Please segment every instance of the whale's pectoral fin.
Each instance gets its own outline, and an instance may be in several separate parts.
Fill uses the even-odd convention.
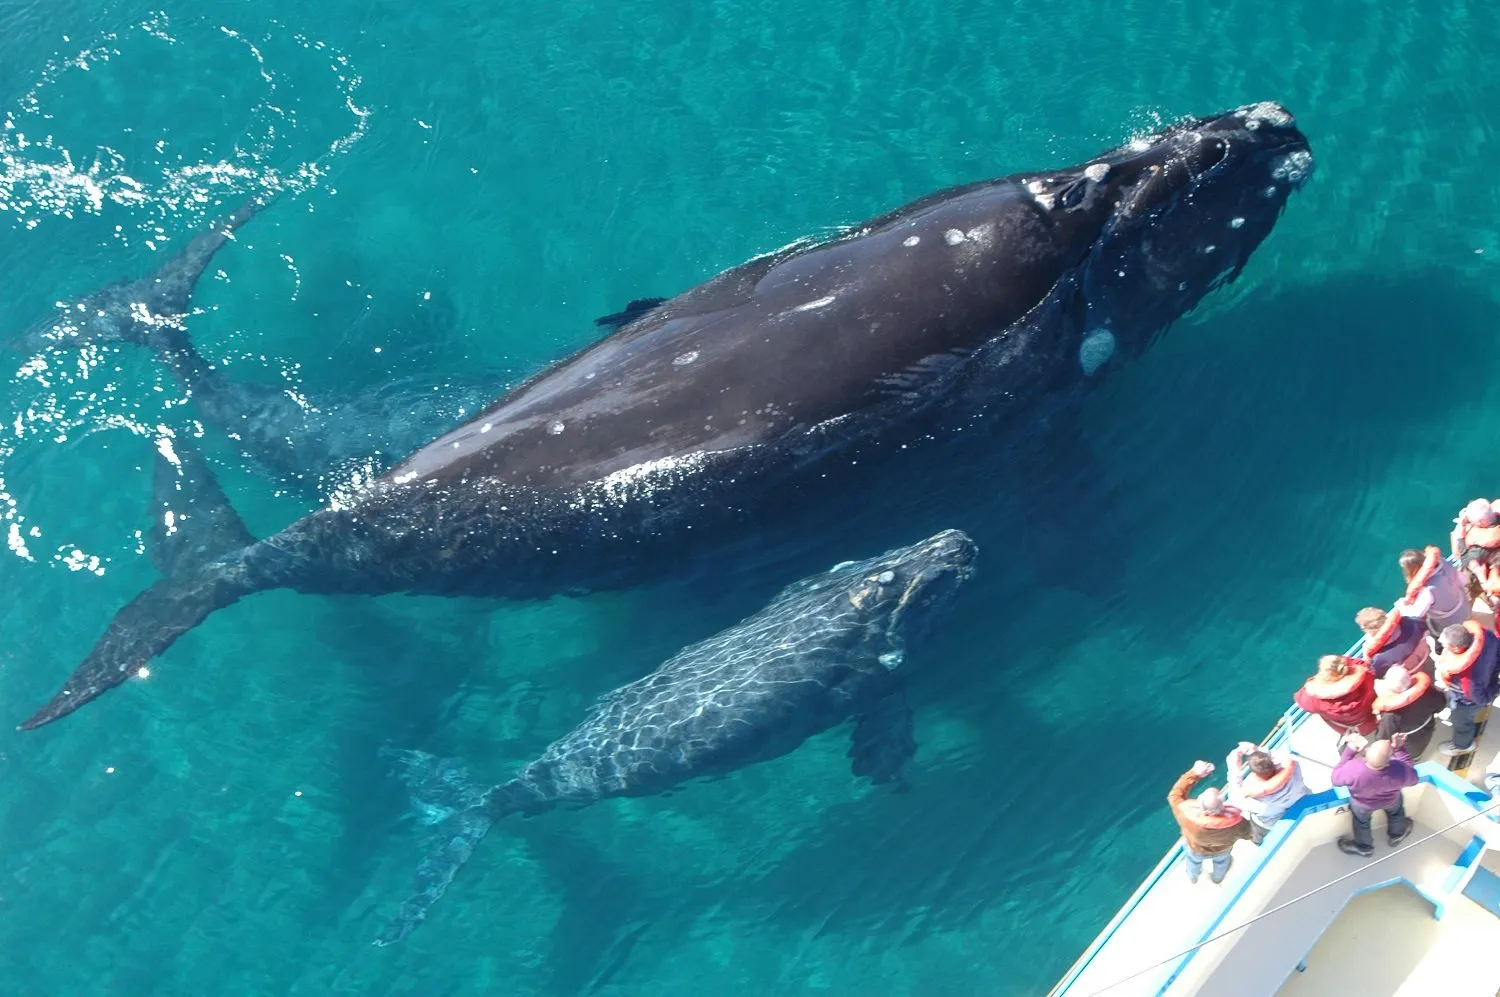
[[[158,440],[153,472],[153,523],[148,550],[153,563],[168,578],[186,576],[222,555],[252,545],[255,541],[227,499],[208,464],[195,448],[172,436],[163,436]]]
[[[373,944],[384,946],[400,942],[426,918],[429,910],[441,897],[495,821],[521,808],[507,804],[509,785],[492,789],[481,787],[469,780],[465,766],[458,760],[441,758],[425,752],[387,748],[381,748],[381,755],[395,762],[393,773],[407,785],[422,824],[436,825],[437,841],[417,869],[412,893]]]
[[[647,314],[666,302],[667,298],[656,297],[631,300],[622,311],[594,319],[596,326],[617,329]]]
[[[899,690],[888,695],[857,716],[848,755],[852,760],[853,773],[858,777],[868,778],[877,785],[894,783],[903,787],[902,769],[914,755],[917,747],[914,737],[914,718],[904,693]]]

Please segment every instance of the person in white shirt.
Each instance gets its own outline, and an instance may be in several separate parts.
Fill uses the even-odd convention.
[[[1250,742],[1241,742],[1228,756],[1226,762],[1227,790],[1234,805],[1250,819],[1253,843],[1259,845],[1272,826],[1293,804],[1307,793],[1297,761],[1287,752],[1279,752],[1274,756]],[[1251,770],[1248,776],[1242,774],[1246,764]]]

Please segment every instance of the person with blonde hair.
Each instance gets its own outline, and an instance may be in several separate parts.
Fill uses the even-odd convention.
[[[1295,704],[1310,713],[1316,714],[1339,732],[1356,732],[1367,737],[1375,732],[1376,722],[1372,709],[1374,697],[1373,677],[1366,662],[1342,655],[1330,654],[1319,658],[1318,670],[1294,695]]]

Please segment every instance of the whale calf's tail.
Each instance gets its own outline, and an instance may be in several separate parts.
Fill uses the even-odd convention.
[[[494,823],[516,812],[546,808],[547,804],[521,783],[514,781],[500,786],[484,787],[470,781],[464,763],[418,751],[385,747],[380,754],[395,761],[394,774],[408,786],[421,823],[438,826],[438,840],[420,864],[415,877],[413,891],[373,944],[383,946],[400,942],[422,922]]]

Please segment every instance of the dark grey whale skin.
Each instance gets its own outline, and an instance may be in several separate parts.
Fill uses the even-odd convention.
[[[916,544],[858,562],[846,562],[785,588],[759,612],[710,638],[683,649],[646,676],[602,696],[585,719],[504,784],[487,787],[469,781],[462,763],[417,751],[385,749],[423,814],[443,816],[436,847],[420,864],[412,894],[376,942],[389,945],[406,937],[427,915],[494,822],[516,813],[535,814],[561,806],[584,806],[614,797],[657,795],[691,780],[720,776],[793,751],[812,736],[854,719],[849,755],[854,774],[878,785],[900,784],[904,767],[916,752],[913,717],[902,687],[913,654],[973,573],[978,549],[964,532],[947,529]]]
[[[773,550],[778,525],[815,504],[838,516],[851,507],[846,485],[876,466],[896,478],[924,474],[918,452],[940,445],[985,446],[983,429],[1016,428],[1098,378],[1080,364],[1080,346],[1091,332],[1108,329],[1117,348],[1109,365],[1137,354],[1211,290],[1237,275],[1313,165],[1306,140],[1284,108],[1265,102],[1204,119],[1190,119],[1074,166],[1023,173],[937,192],[820,244],[791,246],[743,264],[638,315],[609,336],[512,389],[471,421],[437,438],[364,488],[258,542],[248,535],[198,457],[179,447],[176,464],[158,461],[157,496],[172,522],[152,539],[167,576],[122,609],[60,692],[21,727],[31,730],[67,714],[131,676],[209,614],[252,592],[283,587],[307,593],[406,593],[532,598],[625,586],[664,576],[715,546],[761,535]],[[862,494],[856,505],[878,513],[879,495]]]

